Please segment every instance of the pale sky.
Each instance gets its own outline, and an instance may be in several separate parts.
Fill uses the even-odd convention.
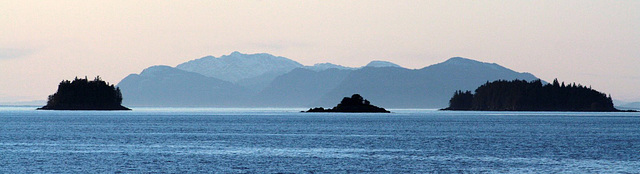
[[[129,74],[137,73],[152,65],[176,65],[183,62],[209,55],[218,57],[236,51],[247,53],[267,53],[292,59],[306,65],[328,62],[349,66],[361,66],[373,60],[387,60],[408,68],[420,68],[458,56],[499,64],[520,72],[529,72],[547,81],[557,78],[561,81],[580,83],[612,95],[615,100],[640,101],[640,1],[561,1],[555,0],[537,1],[401,1],[397,0],[381,1],[271,1],[135,1],[127,0],[89,1],[44,1],[10,0],[0,2],[0,102],[44,100],[57,89],[57,85],[61,80],[87,76],[92,77],[99,75],[105,80],[115,84]]]

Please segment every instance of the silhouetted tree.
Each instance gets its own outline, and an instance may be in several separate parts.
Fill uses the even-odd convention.
[[[472,95],[470,91],[463,92],[459,90],[455,92],[453,97],[450,99],[449,104],[449,108],[453,110],[470,110],[472,105],[471,106],[473,99],[473,93]]]
[[[460,91],[456,91],[450,101],[450,106],[445,110],[481,110],[504,111],[618,111],[613,105],[611,97],[590,88],[585,87],[581,85],[570,84],[565,86],[565,83],[560,84],[556,78],[551,84],[543,85],[540,80],[536,80],[529,82],[522,80],[505,81],[501,80],[486,83],[477,88],[474,95],[470,91],[464,92]]]
[[[363,97],[358,94],[354,94],[350,97],[344,97],[340,103],[335,107],[331,109],[325,109],[321,107],[313,108],[312,108],[305,112],[382,112],[389,113],[389,111],[388,111],[383,108],[371,105],[369,101],[364,99]]]
[[[64,80],[59,84],[57,92],[52,95],[48,96],[47,105],[38,109],[71,110],[128,110],[128,108],[121,106],[122,96],[120,89],[101,80],[101,79],[98,75],[93,81],[89,81],[86,77],[83,79],[78,79],[77,77],[72,81]]]

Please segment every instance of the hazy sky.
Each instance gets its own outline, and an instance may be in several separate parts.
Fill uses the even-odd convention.
[[[57,84],[64,79],[99,75],[111,83],[117,83],[128,74],[138,73],[148,66],[161,64],[173,66],[186,61],[209,55],[220,56],[236,51],[247,53],[268,53],[293,59],[305,65],[327,62],[350,66],[361,66],[372,60],[387,60],[409,68],[421,68],[457,56],[499,64],[520,72],[529,72],[547,81],[557,77],[562,81],[581,83],[610,94],[617,100],[640,101],[640,1],[538,1],[397,1],[344,1],[147,1],[114,0],[102,1],[41,1],[18,0],[0,2],[0,102],[15,101],[44,100],[57,89]]]

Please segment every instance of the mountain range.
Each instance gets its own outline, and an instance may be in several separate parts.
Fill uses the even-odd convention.
[[[617,106],[616,107],[616,108],[624,110],[630,110],[628,109],[635,110],[640,110],[640,102],[631,102],[633,103],[628,103]]]
[[[326,107],[333,106],[344,97],[357,93],[379,106],[387,108],[442,108],[447,106],[450,98],[456,90],[472,90],[488,81],[521,79],[530,81],[538,78],[531,74],[517,72],[493,63],[487,63],[459,57],[451,58],[443,62],[419,69],[408,69],[388,61],[374,61],[362,67],[349,67],[328,63],[324,63],[306,66],[290,59],[264,53],[258,54],[233,53],[219,57],[208,56],[182,63],[175,67],[163,66],[152,66],[144,70],[139,74],[131,74],[118,83],[123,95],[123,106],[183,106],[240,107]]]
[[[250,90],[230,82],[192,72],[190,72],[167,66],[152,66],[144,70],[139,74],[132,74],[124,78],[118,85],[121,90],[123,97],[123,105],[132,106],[178,106],[185,107],[189,106],[200,107],[206,106],[223,107],[231,107],[248,99],[250,95]]]

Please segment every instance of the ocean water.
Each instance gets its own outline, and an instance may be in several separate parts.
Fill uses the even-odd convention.
[[[0,107],[0,173],[234,173],[598,173],[640,173],[640,113],[526,112],[461,112],[426,110],[395,110],[390,114],[299,113],[300,109],[222,109],[200,108],[136,108],[132,111],[38,111],[28,107]]]

